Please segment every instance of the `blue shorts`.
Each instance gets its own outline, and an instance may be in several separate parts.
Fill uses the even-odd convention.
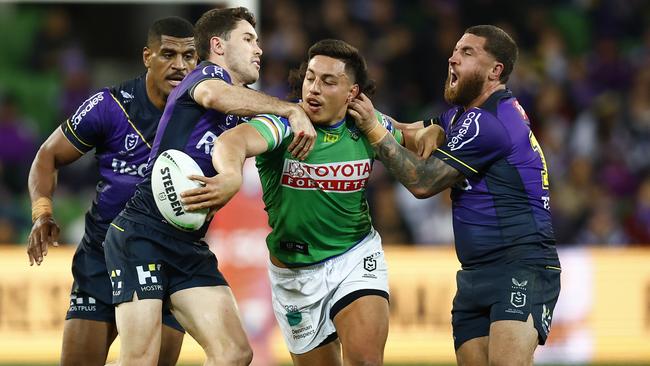
[[[490,326],[492,322],[503,320],[517,320],[525,322],[531,314],[538,334],[538,339],[540,346],[545,343],[550,329],[553,311],[559,296],[560,288],[560,272],[559,263],[534,263],[518,262],[475,269],[458,271],[456,279],[457,283],[457,292],[453,302],[452,315],[452,321],[454,344],[456,351],[465,342],[471,339],[489,335]]]
[[[218,268],[217,259],[204,242],[198,243],[185,241],[171,233],[166,233],[142,224],[118,216],[110,226],[106,236],[104,249],[106,261],[112,284],[112,303],[117,304],[131,301],[135,291],[140,299],[158,299],[167,300],[171,294],[187,288],[228,285]],[[170,230],[177,230],[171,227]]]
[[[115,307],[112,303],[112,293],[111,282],[108,276],[103,249],[98,245],[93,245],[84,238],[78,246],[72,261],[72,271],[74,280],[70,297],[70,305],[65,319],[82,319],[99,321],[111,323],[115,323]],[[173,316],[167,305],[163,309],[163,324],[183,332],[183,328]]]

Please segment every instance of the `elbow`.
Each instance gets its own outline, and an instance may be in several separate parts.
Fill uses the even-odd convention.
[[[427,187],[408,187],[409,191],[418,199],[425,199],[430,197],[436,194],[437,192]]]

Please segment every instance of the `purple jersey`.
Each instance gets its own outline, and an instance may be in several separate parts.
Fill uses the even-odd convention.
[[[434,155],[465,175],[466,179],[452,188],[453,218],[456,251],[463,268],[500,263],[522,259],[557,260],[554,235],[551,222],[548,174],[543,153],[532,132],[526,114],[509,90],[500,90],[491,95],[481,107],[465,110],[460,107],[454,107],[442,115],[441,124],[447,135],[447,143],[435,151]]]
[[[208,226],[207,222],[201,229],[190,233],[183,232],[174,228],[164,220],[155,203],[151,188],[151,169],[157,156],[165,150],[172,149],[183,151],[193,158],[201,168],[205,176],[215,176],[216,172],[212,164],[211,155],[214,141],[223,132],[237,125],[241,119],[237,116],[224,114],[212,109],[207,109],[195,102],[192,95],[195,86],[206,80],[217,79],[231,84],[231,79],[227,71],[217,65],[210,62],[204,61],[185,77],[181,84],[174,89],[168,98],[163,115],[160,121],[149,159],[150,163],[145,173],[145,178],[142,183],[138,185],[136,192],[121,215],[130,220],[144,224],[153,226],[187,240],[195,241],[200,239],[204,236]]]
[[[78,151],[84,154],[94,148],[96,152],[96,160],[101,178],[96,187],[97,194],[85,218],[85,241],[98,246],[102,243],[109,224],[124,207],[129,198],[133,195],[137,184],[142,181],[153,141],[157,123],[163,113],[150,102],[146,92],[145,75],[127,81],[116,87],[103,89],[92,95],[81,104],[72,116],[61,125],[62,132]]]

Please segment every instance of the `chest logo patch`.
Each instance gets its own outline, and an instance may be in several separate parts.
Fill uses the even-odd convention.
[[[133,150],[136,146],[139,140],[139,136],[134,133],[130,133],[132,134],[127,134],[125,137],[124,145],[126,150],[128,151]]]
[[[323,140],[326,143],[334,143],[338,141],[339,137],[339,135],[335,134],[325,133]]]

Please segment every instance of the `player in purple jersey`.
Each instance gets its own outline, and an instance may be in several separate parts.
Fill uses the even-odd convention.
[[[153,364],[158,357],[160,330],[160,309],[168,302],[174,314],[186,330],[203,348],[207,358],[205,365],[245,365],[252,361],[252,351],[243,329],[232,292],[218,269],[216,258],[203,239],[210,219],[197,231],[183,231],[172,226],[163,219],[155,204],[151,188],[151,167],[150,163],[144,179],[125,208],[112,222],[105,239],[105,256],[113,287],[113,303],[117,305],[116,318],[121,339],[120,365]],[[287,117],[298,135],[289,149],[300,160],[313,148],[316,133],[304,111],[298,106],[246,88],[259,78],[261,51],[258,42],[254,17],[246,8],[210,9],[195,24],[196,44],[201,62],[170,95],[158,128],[150,156],[151,163],[165,150],[174,149],[183,151],[194,159],[206,176],[199,179],[208,191],[215,188],[217,173],[211,161],[213,142],[223,132],[237,125],[241,117],[262,113],[273,113]],[[201,200],[214,208],[210,203],[211,195]]]
[[[553,310],[559,296],[561,271],[556,249],[550,214],[549,178],[543,153],[531,130],[528,118],[517,100],[505,85],[517,59],[517,46],[509,35],[496,26],[482,25],[468,28],[457,43],[449,61],[448,77],[445,86],[445,100],[455,106],[431,122],[440,125],[446,132],[447,141],[427,159],[420,159],[397,144],[382,126],[374,121],[372,103],[364,96],[350,105],[350,113],[356,118],[358,126],[368,137],[387,169],[418,198],[429,197],[451,187],[456,252],[463,268],[457,273],[457,291],[452,310],[452,325],[458,365],[532,365],[534,351],[538,344],[544,344],[550,329]]]
[[[29,188],[33,207],[32,216],[34,224],[29,237],[28,253],[30,264],[41,265],[50,245],[58,246],[59,228],[52,213],[51,199],[56,186],[57,169],[72,163],[94,148],[101,179],[97,185],[97,196],[86,216],[85,234],[75,253],[72,266],[74,281],[69,309],[65,323],[61,359],[61,365],[104,365],[109,348],[117,334],[114,305],[112,304],[111,283],[107,274],[102,245],[109,224],[124,206],[143,177],[157,125],[169,94],[196,65],[197,53],[194,44],[192,23],[178,17],[167,17],[154,22],[149,30],[147,43],[143,51],[144,64],[147,69],[146,74],[112,88],[105,88],[89,97],[68,120],[55,130],[41,147],[33,163],[29,176]],[[174,365],[179,355],[183,337],[183,330],[167,308],[163,323],[160,365]]]

